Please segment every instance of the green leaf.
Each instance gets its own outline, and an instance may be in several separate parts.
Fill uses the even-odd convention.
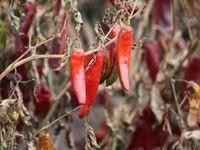
[[[59,68],[53,69],[53,71],[55,71],[59,70],[66,65],[69,59],[71,52],[71,47],[70,49],[71,43],[71,39],[69,38],[68,37],[66,43],[66,47],[63,57],[61,59],[61,63],[60,61],[61,64]]]

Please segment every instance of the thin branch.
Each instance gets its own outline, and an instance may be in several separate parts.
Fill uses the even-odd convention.
[[[172,46],[173,42],[173,40],[175,35],[176,29],[176,23],[175,10],[175,1],[173,0],[171,1],[172,15],[172,20],[173,22],[172,27],[172,31],[171,36],[169,42],[168,50],[169,52]]]
[[[40,59],[46,59],[59,58],[61,59],[64,55],[65,54],[51,55],[46,54],[44,55],[33,55],[28,57],[21,60],[19,60],[25,56],[25,54],[26,54],[31,50],[35,48],[40,46],[48,41],[52,40],[54,38],[51,38],[49,39],[39,43],[33,47],[30,48],[15,61],[6,68],[0,75],[0,80],[1,80],[10,72],[16,68],[30,61]],[[96,49],[86,52],[83,54],[87,55],[97,52],[101,51],[104,48],[102,47],[97,47]],[[112,43],[116,41],[117,37],[116,35],[115,38],[112,39],[103,46],[106,47],[110,45]]]
[[[178,149],[183,149],[183,146],[184,138],[186,130],[183,119],[182,118],[182,114],[181,110],[179,106],[178,100],[175,89],[175,86],[173,82],[173,79],[171,79],[171,84],[172,88],[175,101],[176,106],[178,111],[178,119],[179,125],[181,129],[181,135],[179,140]]]
[[[16,68],[30,61],[39,59],[43,58],[41,59],[45,59],[49,58],[47,59],[54,58],[62,58],[63,55],[33,55],[17,62],[15,62],[8,66],[0,75],[0,80],[1,80],[10,72]]]
[[[142,7],[135,13],[131,16],[130,15],[130,20],[136,16],[137,15],[143,12],[143,10],[148,6],[144,3]]]
[[[43,127],[34,134],[29,141],[26,141],[21,144],[16,150],[19,150],[23,145],[28,144],[26,143],[32,140],[41,132],[46,129],[47,129],[57,122],[70,114],[75,111],[79,109],[81,106],[79,106],[69,112],[60,117],[49,124]]]

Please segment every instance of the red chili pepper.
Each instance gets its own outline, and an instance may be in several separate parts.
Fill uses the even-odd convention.
[[[172,18],[170,9],[171,5],[171,0],[165,0],[159,1],[161,0],[155,0],[154,14],[154,18],[155,24],[159,26],[164,29],[169,28],[172,26]]]
[[[106,82],[106,86],[112,85],[117,79],[118,77],[117,65],[116,58],[116,42],[115,42],[109,45],[109,54],[111,59],[110,60],[110,64],[112,64],[109,75],[108,76]],[[119,32],[121,28],[121,27],[118,23],[112,30],[110,34],[110,39],[113,39]]]
[[[80,119],[84,117],[88,112],[93,103],[94,103],[98,89],[99,84],[100,82],[101,72],[102,70],[104,57],[102,52],[97,52],[95,56],[96,56],[95,61],[91,67],[85,71],[86,87],[86,104],[80,109],[79,116]],[[91,54],[86,56],[86,67],[88,66],[92,59],[93,55],[94,54]]]
[[[25,51],[25,46],[29,45],[28,44],[28,32],[31,25],[36,12],[36,9],[34,4],[30,2],[26,2],[24,5],[25,12],[25,16],[20,18],[20,26],[19,31],[20,35],[17,36],[16,40],[16,44],[14,54],[15,59],[16,59],[22,55]],[[22,65],[17,68],[17,69],[19,73],[25,81],[26,80],[28,79],[28,75],[27,74],[25,65]]]
[[[200,102],[200,89],[199,85],[192,81],[189,83],[191,84],[191,88],[190,88],[192,95],[191,99],[189,103],[189,109],[187,117],[187,123],[189,127],[194,129],[194,127],[195,129],[197,125],[199,120]]]
[[[39,136],[37,150],[52,150],[52,145],[49,133],[45,133],[41,132]]]
[[[159,53],[160,43],[157,41],[147,41],[149,42],[144,42],[142,46],[143,50],[144,48],[145,50],[144,54],[147,66],[148,66],[149,74],[153,82],[155,81],[157,73],[159,70],[160,62],[160,58]]]
[[[58,39],[54,39],[52,42],[52,52],[50,53],[55,54],[64,54],[64,51],[66,47],[67,32],[68,20],[68,16],[66,12],[64,16],[63,16],[61,28],[60,30],[64,30],[63,31],[61,35],[60,42],[60,46],[58,43]],[[60,67],[60,59],[56,59],[56,58],[54,59],[50,59],[49,62],[51,66],[51,67],[55,69]],[[61,72],[61,70],[56,70],[55,72],[58,76]]]
[[[75,93],[77,97],[78,101],[80,105],[84,105],[86,102],[86,90],[85,79],[84,62],[84,51],[81,49],[74,49],[71,55],[70,60],[70,76],[72,85]]]
[[[128,26],[121,29],[118,35],[117,44],[117,61],[118,71],[120,79],[121,84],[123,88],[127,91],[129,91],[129,76],[130,62],[130,58],[132,47],[132,33],[133,35],[132,28],[129,26]]]
[[[48,86],[45,82],[41,82],[39,88],[37,90],[37,98],[34,98],[35,110],[35,114],[41,115],[42,114],[47,113],[47,110],[48,112],[50,106],[51,92]]]
[[[102,52],[98,52],[97,54],[96,52],[96,60],[90,68],[85,71],[86,85],[86,105],[88,106],[92,106],[92,104],[93,104],[96,97],[97,91],[98,91],[98,87],[100,82],[101,71],[103,66],[103,61],[104,57]],[[92,55],[93,54],[86,56],[86,65],[87,67],[90,62],[92,58],[91,59]]]
[[[60,10],[61,6],[61,0],[57,0],[56,4],[55,4],[54,17],[57,17],[58,16],[61,9]]]
[[[110,72],[111,68],[111,62],[110,64],[111,61],[109,60],[113,58],[110,58],[109,52],[103,52],[104,56],[103,70],[102,68],[103,72],[101,75],[101,77],[100,84],[104,82],[108,76]]]
[[[78,116],[81,120],[86,114],[87,114],[90,109],[90,107],[86,105],[82,105],[84,106],[81,106]]]
[[[158,147],[162,149],[162,148],[164,145],[166,138],[165,139],[166,135],[165,132],[163,130],[163,125],[161,124],[157,125],[153,130],[152,126],[156,124],[156,119],[154,114],[151,109],[150,106],[147,106],[143,112],[143,114],[139,119],[138,124],[136,124],[136,132],[134,132],[133,138],[131,143],[127,149],[125,150],[137,150],[141,148],[145,150],[148,150],[158,148]],[[146,136],[141,136],[141,135],[145,135]],[[153,135],[155,136],[152,136]]]

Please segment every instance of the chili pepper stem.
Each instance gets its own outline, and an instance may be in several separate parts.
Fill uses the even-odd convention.
[[[193,84],[192,85],[193,81],[189,81],[182,79],[172,79],[172,82],[177,82],[175,81],[180,82],[182,82],[188,84],[190,86],[194,85]]]

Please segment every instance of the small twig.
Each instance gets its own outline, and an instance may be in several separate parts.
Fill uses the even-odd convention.
[[[183,149],[183,145],[184,137],[186,130],[183,119],[182,118],[182,114],[181,110],[179,106],[178,99],[176,93],[175,86],[172,80],[171,79],[171,84],[172,88],[175,101],[176,107],[177,107],[178,115],[178,119],[179,125],[181,129],[182,133],[181,131],[180,141],[179,139],[178,149]]]
[[[171,4],[172,12],[172,20],[173,22],[172,27],[172,31],[171,36],[169,41],[168,52],[170,51],[173,44],[173,40],[175,35],[176,27],[176,23],[175,10],[175,6],[174,2],[175,4],[174,0],[172,0]]]
[[[184,127],[184,123],[181,116],[182,116],[182,114],[181,110],[179,106],[178,99],[176,93],[175,86],[172,78],[171,80],[171,84],[172,88],[175,101],[178,112],[179,119],[179,123],[182,128],[186,128]]]
[[[148,1],[147,7],[148,6],[144,12],[144,13],[143,17],[145,21],[148,20],[150,15],[150,13],[152,9],[152,8],[154,5],[155,0],[152,0]],[[149,21],[147,21],[147,22],[148,22]]]
[[[131,12],[130,16],[132,16],[136,7],[137,3],[138,0],[135,0],[134,5]]]
[[[38,134],[44,130],[49,128],[50,127],[58,121],[62,119],[67,116],[81,107],[82,106],[80,106],[76,107],[76,108],[72,110],[60,117],[49,124],[43,127],[39,130],[32,136],[30,140],[33,140]],[[22,143],[16,150],[18,150],[29,141],[26,141]]]
[[[130,15],[130,20],[136,16],[137,15],[141,13],[142,13],[142,12],[145,8],[147,5],[145,3],[138,11],[131,16]]]

